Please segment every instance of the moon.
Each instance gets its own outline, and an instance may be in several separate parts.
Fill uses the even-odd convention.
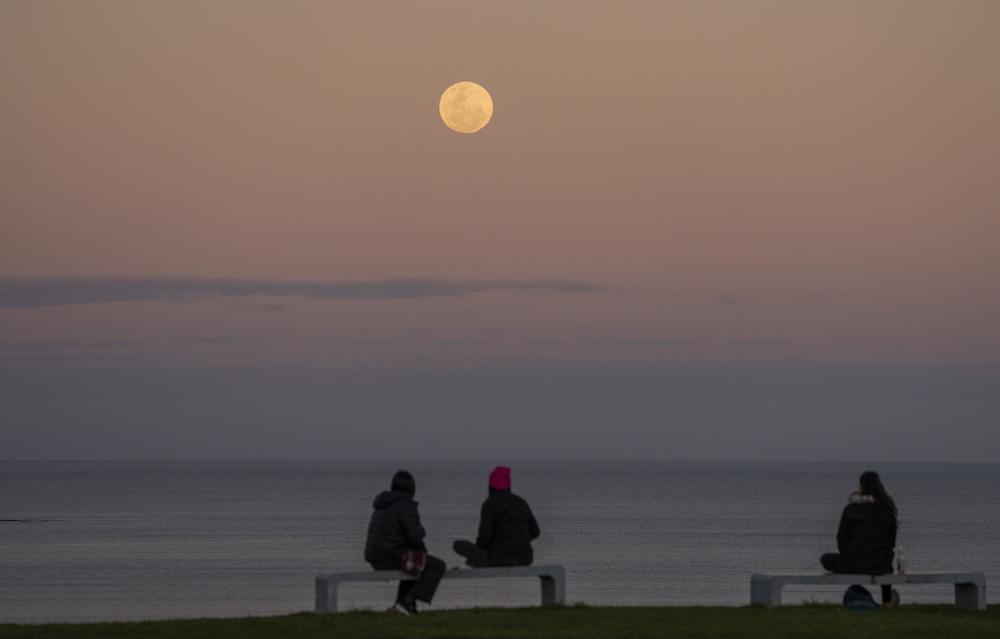
[[[475,133],[482,129],[491,119],[493,112],[493,103],[489,92],[479,84],[469,81],[461,81],[450,86],[442,93],[439,103],[439,110],[441,118],[445,125],[454,131],[462,133]]]

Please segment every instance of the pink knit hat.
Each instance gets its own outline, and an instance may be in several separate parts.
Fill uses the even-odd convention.
[[[502,490],[510,490],[511,486],[511,471],[509,467],[501,466],[496,466],[490,474],[489,479],[489,487],[493,489]]]

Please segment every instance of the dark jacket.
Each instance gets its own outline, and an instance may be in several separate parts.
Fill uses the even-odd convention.
[[[892,517],[886,514],[875,503],[852,503],[844,508],[837,535],[838,548],[841,555],[838,571],[847,573],[868,574],[881,574],[893,572],[893,550],[896,544],[897,524]]]
[[[540,535],[539,527],[526,501],[507,490],[493,490],[482,506],[479,529],[476,545],[488,551],[492,565],[529,565],[533,560],[533,553],[530,542]]]
[[[409,549],[426,550],[423,540],[425,532],[421,524],[416,502],[408,494],[392,491],[383,491],[373,501],[374,511],[370,520],[365,549],[365,560],[373,564],[378,563],[399,562]]]

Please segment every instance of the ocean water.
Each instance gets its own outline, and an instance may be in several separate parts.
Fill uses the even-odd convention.
[[[453,538],[474,536],[491,462],[302,462],[0,462],[0,606],[0,622],[76,621],[279,614],[312,609],[314,575],[319,571],[367,569],[361,554],[371,501],[399,466],[413,471],[429,549],[452,566],[459,563],[450,546]],[[750,574],[770,570],[819,570],[818,555],[835,549],[834,537],[841,510],[864,464],[705,462],[512,462],[515,491],[529,500],[543,531],[536,545],[536,563],[558,563],[567,567],[567,601],[604,605],[748,605]],[[910,570],[960,569],[986,572],[991,604],[1000,585],[1000,465],[876,464],[901,511],[900,541]],[[443,581],[434,607],[537,605],[539,584],[533,580]],[[388,584],[350,584],[341,588],[341,603],[347,607],[382,609],[392,602],[395,587]],[[787,589],[786,601],[838,601],[843,587],[800,587]],[[950,586],[902,587],[904,601],[951,602]]]

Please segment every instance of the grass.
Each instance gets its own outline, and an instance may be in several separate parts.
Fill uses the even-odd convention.
[[[321,617],[307,613],[284,616],[230,619],[175,620],[126,623],[26,625],[0,625],[0,638],[110,638],[247,639],[280,637],[286,639],[324,638],[380,639],[395,638],[415,639],[558,638],[656,638],[810,638],[890,639],[894,637],[923,638],[957,637],[967,639],[1000,637],[1000,607],[985,613],[963,612],[951,606],[904,606],[893,611],[853,612],[834,606],[813,605],[773,609],[706,607],[586,607],[454,610],[425,613],[415,617],[373,612],[355,612]]]

